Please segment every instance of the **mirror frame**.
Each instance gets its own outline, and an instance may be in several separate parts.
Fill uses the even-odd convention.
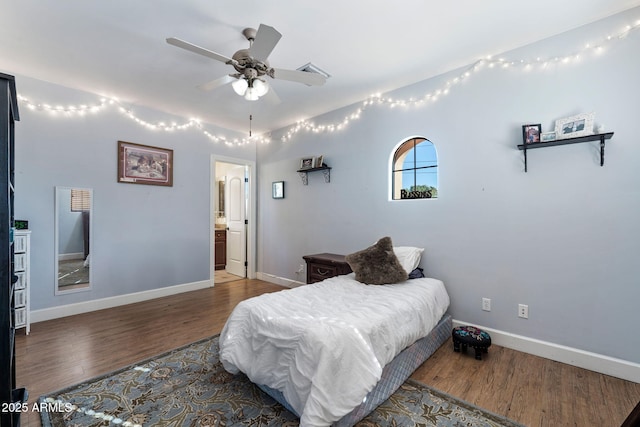
[[[61,194],[62,190],[70,190],[75,189],[88,191],[89,193],[91,208],[89,214],[89,254],[93,254],[93,212],[94,208],[93,197],[93,189],[91,188],[72,186],[74,187],[64,186],[56,186],[54,189],[54,277],[54,295],[64,295],[72,293],[88,291],[92,289],[93,279],[93,269],[90,265],[89,274],[89,282],[87,286],[66,290],[60,290],[58,281],[59,267],[59,213]],[[93,255],[91,260],[93,262]]]

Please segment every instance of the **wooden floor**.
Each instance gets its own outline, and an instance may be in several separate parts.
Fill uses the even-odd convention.
[[[230,312],[239,301],[259,294],[281,290],[279,286],[256,280],[241,280],[220,284],[211,288],[105,310],[33,324],[30,335],[17,335],[17,383],[29,390],[29,407],[41,395],[107,372],[220,332]],[[619,426],[640,399],[640,385],[493,345],[481,361],[475,360],[472,354],[453,353],[451,343],[446,343],[411,376],[415,379],[489,410],[529,426]],[[26,411],[21,418],[22,426],[40,426],[39,414]]]

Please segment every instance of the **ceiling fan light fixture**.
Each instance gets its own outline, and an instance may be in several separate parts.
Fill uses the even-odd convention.
[[[259,95],[257,93],[256,89],[252,88],[253,87],[248,87],[244,96],[245,99],[249,101],[254,101],[259,99]]]
[[[269,90],[269,85],[265,82],[262,80],[258,79],[254,79],[252,83],[252,86],[257,96],[260,97],[266,94]]]
[[[243,78],[240,78],[233,82],[232,83],[232,87],[235,92],[240,96],[244,96],[247,91],[249,85],[248,84],[247,80]]]
[[[241,32],[249,42],[249,48],[236,51],[231,58],[212,51],[186,41],[173,37],[167,38],[165,42],[177,47],[224,63],[232,66],[237,71],[197,87],[203,90],[212,90],[220,86],[230,83],[237,95],[253,101],[267,94],[270,89],[266,77],[300,83],[310,86],[322,86],[330,75],[313,64],[309,63],[295,70],[279,69],[271,68],[268,58],[282,36],[276,29],[268,25],[260,24],[258,30],[247,28]],[[272,90],[273,98],[277,98]]]

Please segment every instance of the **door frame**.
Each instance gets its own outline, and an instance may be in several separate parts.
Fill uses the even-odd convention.
[[[247,238],[247,260],[247,279],[256,279],[257,212],[256,162],[255,161],[212,154],[210,161],[210,228],[209,232],[210,246],[210,278],[211,286],[215,286],[215,240],[214,236],[215,222],[215,196],[216,162],[228,163],[238,165],[247,166],[249,171],[249,180],[247,190],[248,201],[245,214],[248,221],[246,232]]]

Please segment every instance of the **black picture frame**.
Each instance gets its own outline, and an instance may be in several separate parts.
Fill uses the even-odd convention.
[[[285,195],[284,190],[284,181],[278,181],[272,183],[272,198],[275,199],[284,199]]]
[[[523,143],[526,144],[538,143],[541,142],[540,135],[541,137],[541,124],[528,124],[522,126],[523,139]]]

